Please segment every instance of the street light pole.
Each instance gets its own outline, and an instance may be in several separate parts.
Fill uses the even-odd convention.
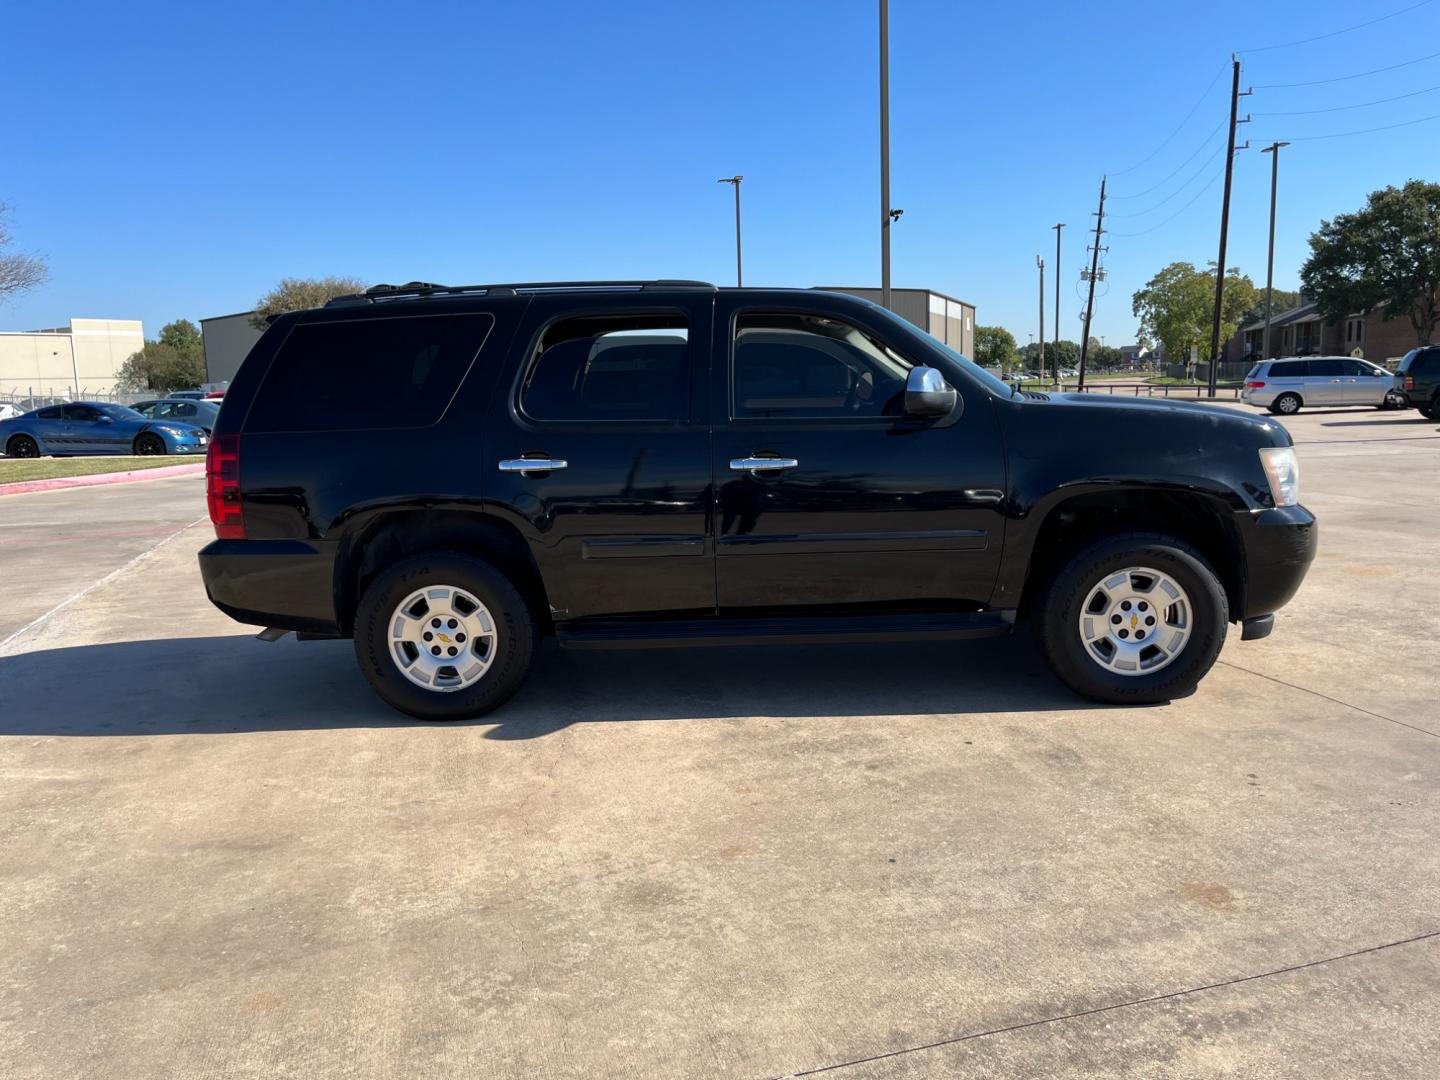
[[[1060,381],[1059,372],[1060,311],[1060,280],[1061,258],[1061,230],[1065,227],[1064,223],[1058,223],[1052,227],[1056,230],[1056,254],[1053,268],[1055,299],[1053,315],[1055,342],[1055,382],[1058,386]]]
[[[1278,179],[1278,152],[1281,147],[1291,145],[1287,142],[1276,141],[1270,146],[1262,149],[1262,153],[1272,153],[1272,178],[1270,208],[1265,317],[1261,360],[1270,359],[1270,341],[1272,314],[1273,265]]]
[[[743,176],[738,174],[730,178],[722,178],[716,182],[732,184],[734,188],[735,202],[736,252],[737,276],[737,287],[743,285],[741,235],[740,186],[743,180]]]
[[[1043,257],[1037,255],[1036,260],[1039,276],[1039,339],[1040,347],[1039,362],[1037,369],[1043,377],[1046,371],[1046,367],[1044,355],[1045,333],[1045,322],[1044,299],[1045,290],[1044,265]]]
[[[892,221],[890,202],[889,163],[889,115],[888,0],[879,0],[880,100],[880,154],[882,215],[881,256],[881,280],[882,306],[888,310],[891,306],[890,252],[890,228]]]

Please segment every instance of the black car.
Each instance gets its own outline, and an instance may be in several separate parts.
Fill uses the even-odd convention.
[[[1232,621],[1247,639],[1265,636],[1303,578],[1316,550],[1316,519],[1299,504],[1292,438],[1277,422],[1199,404],[1017,391],[894,314],[858,298],[820,291],[716,287],[696,281],[382,287],[273,320],[231,384],[208,461],[208,501],[218,538],[199,554],[209,598],[234,619],[309,638],[350,637],[372,687],[395,708],[424,719],[472,718],[497,706],[519,688],[544,633],[568,647],[598,649],[766,643],[978,638],[1006,634],[1027,618],[1057,675],[1080,694],[1114,704],[1162,701],[1189,692],[1213,664]]]
[[[1420,410],[1423,416],[1433,420],[1440,419],[1440,345],[1419,347],[1408,352],[1402,359],[1396,369],[1396,388],[1404,394],[1406,403]]]

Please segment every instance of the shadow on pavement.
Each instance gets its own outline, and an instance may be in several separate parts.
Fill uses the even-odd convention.
[[[1320,426],[1327,427],[1372,426],[1423,425],[1435,425],[1435,421],[1416,414],[1412,416],[1392,416],[1381,419],[1334,421],[1322,421]]]
[[[1075,711],[1097,707],[1071,694],[1050,675],[1025,634],[993,641],[861,645],[711,648],[574,653],[545,642],[526,685],[507,705],[473,724],[492,727],[487,738],[533,739],[578,723],[774,716],[875,716],[985,712]],[[350,642],[259,642],[243,635],[149,640],[36,651],[0,658],[0,736],[84,736],[212,734],[421,724],[390,709],[373,694],[356,665]]]

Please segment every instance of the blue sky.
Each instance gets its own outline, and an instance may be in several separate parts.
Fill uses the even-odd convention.
[[[52,281],[0,310],[0,330],[59,325],[72,316],[141,318],[152,336],[164,321],[243,311],[281,276],[347,273],[372,281],[681,276],[733,283],[733,201],[716,177],[744,173],[746,279],[751,285],[878,284],[877,71],[874,0],[585,3],[532,0],[510,4],[8,4],[0,79],[0,187],[19,246],[49,256]],[[1035,254],[1054,262],[1054,222],[1065,221],[1061,332],[1078,339],[1078,274],[1101,172],[1112,173],[1113,213],[1154,212],[1111,221],[1108,293],[1098,301],[1095,328],[1111,345],[1134,339],[1129,295],[1166,262],[1215,258],[1230,53],[1321,35],[1406,7],[1416,0],[1271,2],[1024,4],[891,0],[892,202],[907,212],[893,232],[893,284],[932,287],[976,303],[980,322],[1007,325],[1023,345],[1037,323]],[[1229,260],[1263,285],[1269,178],[1262,142],[1361,129],[1440,114],[1440,90],[1377,106],[1312,115],[1262,116],[1369,102],[1440,85],[1440,57],[1379,75],[1302,88],[1257,90],[1240,105],[1252,147],[1237,158]],[[1372,188],[1440,175],[1440,120],[1357,137],[1299,142],[1282,152],[1276,286],[1292,287],[1319,219],[1356,208]],[[1242,86],[1295,83],[1363,72],[1440,51],[1440,1],[1363,29],[1294,47],[1243,53]]]

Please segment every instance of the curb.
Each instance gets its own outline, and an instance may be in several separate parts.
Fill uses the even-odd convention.
[[[108,484],[124,483],[203,473],[205,468],[204,461],[170,466],[164,466],[139,470],[125,471],[0,484],[0,496],[67,489]]]

